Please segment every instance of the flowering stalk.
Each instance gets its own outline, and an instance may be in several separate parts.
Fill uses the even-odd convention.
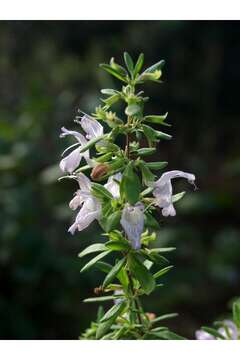
[[[97,319],[81,337],[87,339],[175,339],[182,338],[165,327],[155,325],[160,321],[177,314],[166,314],[157,318],[154,314],[145,313],[141,304],[140,297],[149,295],[160,285],[156,282],[172,268],[163,254],[175,248],[154,248],[153,245],[159,231],[159,220],[156,216],[156,209],[160,207],[163,217],[176,215],[174,204],[184,196],[184,192],[173,195],[172,180],[176,178],[184,178],[192,185],[196,177],[192,174],[176,170],[164,172],[156,181],[156,174],[168,165],[166,161],[150,162],[146,160],[148,156],[154,153],[160,140],[170,140],[171,136],[157,128],[171,126],[165,121],[168,115],[144,115],[144,105],[148,100],[143,91],[136,91],[137,87],[148,81],[160,83],[164,64],[163,60],[142,71],[144,57],[142,53],[135,64],[128,53],[124,53],[125,68],[111,59],[110,64],[103,64],[99,66],[123,83],[121,90],[103,88],[100,92],[106,96],[91,116],[84,114],[75,120],[81,125],[81,133],[63,128],[61,137],[72,136],[78,141],[65,151],[72,151],[63,158],[60,164],[61,171],[69,173],[65,177],[76,180],[80,186],[69,205],[72,210],[80,209],[73,224],[68,230],[72,234],[85,229],[92,221],[97,220],[102,228],[108,240],[104,243],[92,244],[79,254],[80,258],[98,252],[82,269],[82,273],[94,265],[105,274],[102,284],[95,291],[99,296],[83,300],[87,302],[113,301],[114,305],[106,312],[100,307]],[[125,107],[123,116],[112,110],[118,102]],[[111,264],[101,260],[111,254],[115,261]],[[125,145],[121,148],[119,140],[125,137]],[[104,127],[109,129],[108,133],[103,132]],[[90,156],[94,150],[95,156]],[[85,163],[82,167],[82,159]]]

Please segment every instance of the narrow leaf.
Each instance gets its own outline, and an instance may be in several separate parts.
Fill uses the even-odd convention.
[[[129,244],[126,240],[122,241],[115,240],[113,241],[109,241],[106,243],[106,247],[114,251],[128,251],[130,249],[130,245]]]
[[[137,62],[134,69],[134,77],[141,71],[144,61],[144,55],[145,54],[141,53],[138,58]]]
[[[121,210],[118,210],[113,213],[106,219],[106,223],[105,228],[107,232],[111,232],[110,231],[115,229],[119,225],[121,216]]]
[[[140,181],[138,177],[133,169],[133,164],[131,161],[127,166],[123,174],[123,176],[120,187],[121,192],[125,197],[128,202],[133,205],[134,204],[139,200],[140,189],[141,187]]]
[[[150,162],[146,163],[146,166],[150,168],[151,169],[156,170],[160,170],[164,168],[168,165],[168,162]]]
[[[115,310],[115,314],[108,320],[101,323],[100,324],[98,327],[96,334],[96,338],[99,339],[103,337],[108,331],[109,330],[116,319],[121,313],[126,304],[122,303],[121,303],[117,305],[119,306],[118,307],[116,312]]]
[[[104,64],[100,64],[99,66],[103,69],[109,73],[113,76],[124,82],[126,82],[125,76],[124,78],[117,70],[113,69],[110,65]]]
[[[165,64],[165,62],[166,61],[162,60],[158,62],[145,70],[144,73],[152,73],[156,71],[157,70],[161,70]]]
[[[104,280],[103,284],[103,288],[107,287],[112,281],[116,276],[124,265],[126,261],[126,258],[124,257],[113,266],[111,270],[107,275]]]
[[[119,297],[116,296],[104,296],[100,297],[97,297],[84,299],[83,302],[86,303],[99,302],[110,301],[110,300],[112,301],[117,298]]]
[[[122,311],[125,306],[125,304],[121,302],[121,303],[116,304],[112,306],[113,307],[109,309],[105,314],[100,321],[100,322],[104,322],[112,318],[113,317],[118,316],[118,314]]]
[[[154,279],[156,279],[160,277],[161,276],[162,276],[172,269],[174,267],[171,265],[169,266],[168,266],[160,270],[156,273],[153,275]]]
[[[174,195],[173,197],[172,195],[172,201],[173,203],[178,201],[187,193],[185,191],[180,193]]]
[[[97,183],[93,183],[91,188],[92,194],[98,198],[103,199],[105,198],[106,199],[112,200],[113,198],[112,194],[102,185]]]
[[[157,124],[169,126],[171,125],[167,124],[164,122],[168,115],[168,113],[163,114],[165,115],[148,115],[144,117],[144,121]]]
[[[177,314],[179,313],[168,313],[170,314],[165,314],[155,318],[156,319],[151,320],[151,323],[154,323],[168,319],[173,318],[179,315]]]
[[[88,142],[85,146],[81,147],[80,153],[82,153],[94,146],[95,144],[107,136],[106,135],[105,133],[104,135],[102,135],[92,139],[93,140],[88,141]]]
[[[81,270],[80,272],[83,272],[87,270],[91,267],[101,259],[110,253],[111,253],[111,250],[107,250],[109,251],[105,251],[99,254],[88,262]]]
[[[127,67],[127,70],[128,68],[130,74],[133,75],[134,68],[134,64],[132,59],[130,55],[126,52],[124,52],[124,60]]]
[[[128,261],[130,271],[136,278],[139,282],[142,288],[146,294],[149,294],[154,290],[155,286],[155,282],[153,277],[149,270],[145,267],[137,257],[133,254],[132,253],[129,257],[129,263]]]
[[[78,254],[78,257],[84,257],[84,256],[94,252],[99,252],[106,251],[107,249],[105,245],[101,243],[96,243],[98,244],[93,244],[84,249],[83,251]]]

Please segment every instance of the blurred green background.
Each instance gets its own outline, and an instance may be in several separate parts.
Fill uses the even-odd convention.
[[[227,316],[229,300],[240,294],[240,255],[239,196],[240,155],[239,136],[240,26],[240,22],[166,21],[38,21],[2,22],[0,28],[0,235],[0,339],[76,339],[95,316],[96,306],[82,303],[82,299],[93,295],[93,288],[99,285],[102,278],[98,271],[94,270],[80,275],[79,271],[85,260],[77,259],[77,254],[88,244],[98,238],[100,229],[96,223],[83,232],[72,237],[66,232],[74,214],[68,209],[68,203],[77,186],[69,181],[56,182],[60,172],[58,168],[61,153],[68,143],[59,139],[60,127],[74,128],[73,119],[79,107],[87,112],[93,111],[98,102],[99,90],[118,83],[98,68],[98,63],[107,62],[112,55],[118,62],[122,62],[122,54],[125,49],[135,57],[141,52],[145,52],[146,66],[163,58],[166,60],[162,85],[152,84],[146,86],[145,91],[151,98],[145,109],[149,113],[163,113],[168,110],[173,141],[160,143],[158,155],[153,158],[170,162],[167,170],[178,169],[195,173],[199,190],[195,192],[184,182],[175,182],[175,192],[188,189],[188,194],[177,206],[177,216],[163,221],[157,245],[177,246],[177,251],[169,256],[171,262],[177,266],[163,279],[165,286],[145,300],[146,311],[159,313],[178,312],[180,316],[165,323],[182,335],[194,338],[194,332],[199,326],[208,324],[219,316]]]

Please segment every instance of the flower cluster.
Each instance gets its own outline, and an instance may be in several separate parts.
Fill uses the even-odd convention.
[[[60,137],[65,137],[70,135],[76,138],[77,142],[69,147],[64,151],[63,155],[73,147],[78,147],[60,161],[60,165],[61,171],[73,174],[79,185],[79,190],[75,193],[74,198],[70,201],[69,205],[72,210],[80,209],[73,224],[68,231],[73,235],[76,230],[81,231],[88,227],[94,220],[99,220],[101,213],[101,204],[97,197],[94,196],[91,191],[92,183],[90,179],[81,172],[74,174],[80,163],[83,157],[90,167],[96,166],[96,161],[90,158],[90,154],[89,150],[82,152],[90,140],[99,138],[103,136],[103,127],[98,121],[85,114],[81,119],[80,124],[85,133],[85,137],[82,133],[75,131],[70,131],[63,127]],[[173,192],[171,180],[178,177],[186,178],[192,185],[196,177],[192,174],[176,170],[164,172],[157,181],[149,183],[153,189],[154,203],[157,207],[162,209],[162,216],[176,216],[176,211],[173,205]],[[144,228],[144,205],[141,201],[133,205],[126,203],[123,209],[120,222],[126,234],[134,249],[139,249],[141,246],[140,241]],[[104,187],[109,191],[116,200],[120,198],[120,190],[119,188],[122,177],[122,173],[118,173],[109,177]]]
[[[166,329],[156,330],[149,319],[142,311],[139,297],[145,294],[149,295],[157,286],[156,280],[170,270],[171,266],[167,266],[168,260],[160,254],[173,249],[152,248],[151,243],[155,240],[159,225],[159,220],[156,216],[159,207],[163,217],[176,216],[176,211],[174,203],[182,198],[186,192],[173,194],[172,181],[177,178],[184,178],[193,185],[196,177],[191,173],[175,170],[159,173],[168,163],[164,161],[146,161],[147,157],[155,152],[160,141],[172,139],[170,135],[159,130],[160,126],[171,126],[165,122],[167,115],[144,115],[144,104],[148,100],[143,91],[136,92],[136,88],[147,81],[160,82],[164,61],[160,61],[142,72],[144,58],[142,53],[135,64],[129,54],[124,53],[125,68],[111,59],[110,64],[101,64],[101,68],[122,82],[123,86],[120,90],[112,89],[102,89],[101,91],[106,97],[91,115],[84,114],[75,121],[80,125],[78,131],[70,131],[63,127],[60,137],[72,136],[77,141],[64,151],[60,167],[65,174],[64,178],[74,179],[79,187],[69,205],[73,211],[78,211],[73,223],[68,230],[71,234],[85,229],[96,219],[108,238],[106,243],[92,244],[78,256],[82,257],[95,252],[100,252],[80,270],[84,271],[95,265],[107,274],[100,288],[103,293],[112,292],[113,296],[103,296],[102,301],[113,299],[116,304],[101,319],[96,331],[96,338],[120,338],[136,336],[150,338],[168,338],[172,336]],[[114,264],[103,263],[101,259],[110,254],[118,254]],[[127,321],[118,329],[117,322],[112,329],[119,316]],[[118,110],[117,103],[126,104],[123,115]],[[153,274],[150,269],[160,265],[160,270]],[[134,336],[132,332],[135,325],[137,330]],[[120,145],[125,137],[125,146]],[[115,279],[118,283],[111,283]]]

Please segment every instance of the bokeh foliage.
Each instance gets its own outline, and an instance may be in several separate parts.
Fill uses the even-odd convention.
[[[194,330],[204,324],[211,323],[216,317],[225,315],[229,301],[240,294],[240,236],[238,208],[240,167],[238,86],[240,75],[239,60],[240,50],[239,46],[240,22],[135,21],[107,21],[43,22],[0,22],[0,209],[1,213],[0,248],[0,339],[75,339],[95,316],[96,309],[94,305],[82,304],[81,299],[93,295],[93,290],[100,282],[98,271],[92,271],[80,276],[79,271],[83,263],[76,255],[90,242],[94,242],[99,234],[99,226],[95,225],[72,238],[66,231],[72,216],[67,204],[75,190],[72,183],[59,184],[56,180],[60,173],[58,167],[59,155],[65,146],[59,136],[61,126],[70,127],[78,108],[90,113],[98,103],[99,90],[114,81],[98,68],[98,63],[106,62],[113,54],[118,62],[123,51],[127,49],[134,57],[143,51],[148,64],[162,58],[166,60],[163,86],[150,86],[146,91],[153,101],[146,106],[148,113],[162,113],[169,111],[168,121],[172,123],[171,133],[174,139],[159,145],[160,158],[168,161],[171,166],[166,170],[179,169],[196,174],[199,192],[189,192],[177,206],[177,217],[161,220],[161,231],[158,241],[160,246],[177,246],[177,251],[169,257],[175,268],[165,278],[166,286],[158,290],[155,297],[146,298],[145,305],[148,311],[160,313],[178,311],[180,316],[165,323],[182,335],[193,337]],[[181,181],[177,186],[176,192],[182,190]],[[155,155],[151,161],[160,160]]]

